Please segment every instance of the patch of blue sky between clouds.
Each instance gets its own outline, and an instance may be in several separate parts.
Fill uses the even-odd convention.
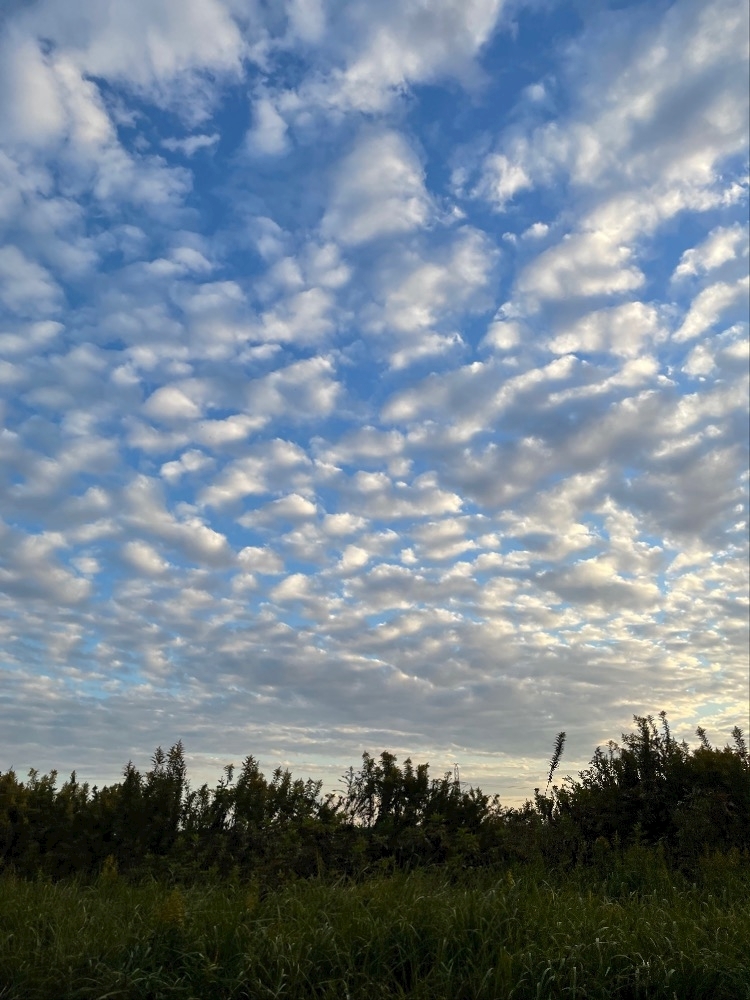
[[[748,246],[747,8],[736,0],[591,5],[492,0],[328,4],[295,0],[269,8],[252,0],[149,0],[119,12],[88,1],[11,5],[0,20],[0,637],[2,766],[74,767],[93,780],[113,780],[123,762],[182,737],[201,778],[247,753],[332,782],[365,749],[411,753],[441,769],[460,759],[464,777],[517,802],[539,782],[556,732],[570,732],[571,768],[638,713],[668,709],[674,730],[688,737],[699,721],[720,739],[747,714]]]

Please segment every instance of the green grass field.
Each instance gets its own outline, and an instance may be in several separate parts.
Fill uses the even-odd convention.
[[[23,881],[6,874],[0,881],[0,997],[4,1000],[92,998],[329,998],[333,1000],[406,997],[434,1000],[478,1000],[494,998],[641,998],[750,1000],[750,874],[745,861],[707,860],[696,883],[652,865],[645,855],[604,876],[587,869],[555,874],[533,869],[455,873],[428,871],[377,876],[357,883],[305,881],[263,892],[254,883],[176,887],[154,883],[132,885],[106,874],[93,885]]]

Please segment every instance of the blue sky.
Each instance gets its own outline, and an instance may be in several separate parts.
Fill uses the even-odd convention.
[[[441,771],[459,760],[464,778],[515,803],[541,782],[557,731],[568,730],[570,771],[639,715],[666,709],[680,737],[703,724],[719,742],[748,721],[748,12],[744,2],[560,3],[544,0],[426,0],[260,3],[249,0],[133,0],[127,6],[80,0],[5,3],[0,24],[0,767],[77,769],[88,780],[113,781],[128,758],[143,766],[155,746],[184,739],[193,778],[215,781],[223,764],[252,752],[268,771],[280,763],[332,785],[363,750],[409,754]]]

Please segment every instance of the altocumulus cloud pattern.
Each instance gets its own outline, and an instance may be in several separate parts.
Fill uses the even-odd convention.
[[[193,775],[245,753],[332,780],[365,749],[412,753],[440,768],[459,758],[469,779],[513,802],[538,785],[556,731],[568,730],[574,763],[641,713],[666,710],[681,737],[701,723],[720,741],[747,710],[748,284],[748,8],[744,0],[580,4],[510,0],[291,0],[272,4],[243,0],[12,0],[0,11],[0,767],[78,767],[88,779],[113,780],[126,759],[183,737]]]

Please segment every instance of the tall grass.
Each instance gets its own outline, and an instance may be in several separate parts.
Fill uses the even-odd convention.
[[[696,884],[672,874],[646,849],[614,862],[605,857],[597,869],[555,873],[530,868],[504,872],[470,872],[450,878],[445,871],[424,871],[380,877],[357,883],[304,880],[268,894],[252,883],[182,888],[153,883],[127,885],[110,872],[93,885],[23,881],[6,874],[0,881],[0,999],[11,1000],[205,998],[329,998],[357,1000],[404,997],[422,1000],[498,1000],[502,998],[637,998],[750,1000],[750,871],[740,855],[707,858]]]

